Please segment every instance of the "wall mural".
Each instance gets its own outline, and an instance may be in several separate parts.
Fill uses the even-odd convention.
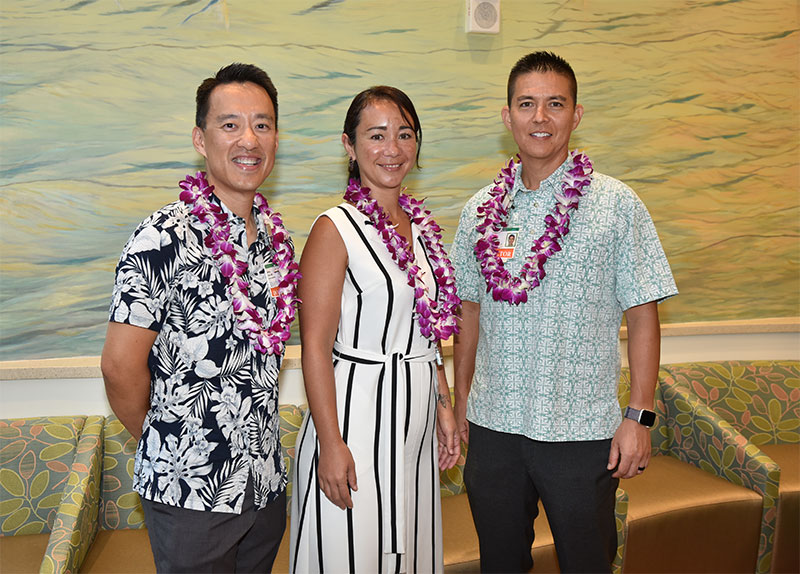
[[[798,315],[798,242],[799,24],[796,0],[757,0],[637,2],[632,0],[503,0],[501,34],[493,36],[464,34],[465,1],[308,0],[247,2],[243,0],[74,0],[21,0],[2,4],[0,164],[0,211],[0,360],[100,354],[116,260],[126,239],[143,216],[176,198],[177,181],[202,165],[191,145],[194,90],[201,80],[232,60],[255,63],[269,71],[279,89],[281,140],[277,167],[263,190],[283,214],[300,250],[315,215],[338,202],[346,176],[340,133],[346,107],[355,93],[378,82],[399,86],[414,99],[423,123],[422,169],[407,180],[411,191],[427,198],[450,243],[463,202],[490,179],[515,147],[500,122],[507,72],[521,54],[549,48],[568,58],[578,75],[585,115],[572,144],[589,152],[598,170],[628,182],[646,202],[658,228],[682,294],[660,307],[664,323]]]

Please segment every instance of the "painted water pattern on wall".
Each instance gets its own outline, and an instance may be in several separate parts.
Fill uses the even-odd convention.
[[[682,294],[661,306],[664,323],[798,315],[798,139],[800,116],[798,109],[798,5],[796,0],[697,0],[656,2],[632,0],[503,0],[501,35],[466,35],[464,0],[307,0],[250,2],[245,0],[8,0],[2,7],[0,163],[2,226],[0,230],[0,359],[95,355],[101,350],[116,259],[127,237],[142,218],[175,198],[177,180],[201,166],[190,142],[195,88],[202,79],[233,60],[260,64],[272,75],[280,94],[280,147],[277,168],[263,190],[284,216],[300,250],[314,215],[338,202],[345,178],[345,157],[339,138],[348,101],[362,88],[383,82],[408,91],[420,111],[424,130],[423,169],[408,180],[411,191],[427,198],[451,242],[462,203],[494,174],[515,147],[499,120],[508,69],[523,53],[549,48],[566,57],[577,71],[586,115],[572,142],[590,153],[598,170],[630,183],[651,209]]]

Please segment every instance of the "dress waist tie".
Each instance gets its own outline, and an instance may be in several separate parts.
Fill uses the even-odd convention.
[[[379,470],[379,484],[382,521],[383,554],[405,554],[405,501],[404,444],[405,440],[404,423],[407,411],[406,390],[400,386],[405,370],[401,368],[403,363],[424,363],[435,362],[435,348],[409,354],[399,351],[395,351],[385,355],[351,347],[335,342],[332,355],[340,360],[362,364],[383,365],[385,374],[379,382],[378,397],[381,402],[378,412],[380,417],[379,427],[380,437],[389,437],[383,462],[377,466]]]

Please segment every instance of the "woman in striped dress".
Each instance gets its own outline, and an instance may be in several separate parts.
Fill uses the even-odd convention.
[[[441,572],[443,568],[438,470],[454,466],[459,454],[459,444],[438,342],[454,333],[456,298],[450,262],[441,247],[439,229],[419,202],[401,194],[403,178],[418,161],[421,132],[419,119],[409,98],[398,89],[379,85],[357,95],[347,112],[342,140],[350,159],[350,184],[345,195],[346,202],[323,213],[312,227],[300,264],[303,278],[299,284],[302,363],[309,410],[298,437],[291,515],[291,571],[340,573]]]

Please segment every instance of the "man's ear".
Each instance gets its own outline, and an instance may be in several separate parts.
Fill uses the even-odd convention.
[[[501,115],[503,122],[507,128],[507,129],[511,130],[511,124],[510,111],[507,105],[501,109]]]
[[[576,129],[581,121],[584,111],[583,105],[577,104],[575,107],[572,130]]]
[[[192,129],[192,140],[194,147],[203,157],[207,157],[205,150],[204,137],[204,133],[202,129],[196,126]]]

